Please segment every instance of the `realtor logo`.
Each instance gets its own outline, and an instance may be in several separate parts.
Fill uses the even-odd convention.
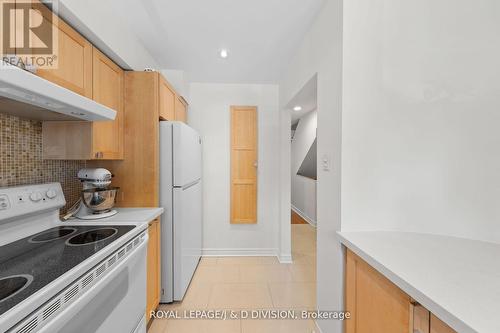
[[[0,0],[1,4],[1,15],[2,21],[0,33],[2,57],[4,61],[23,68],[48,69],[52,69],[57,67],[57,39],[58,27],[57,29],[58,17],[53,13],[55,2],[44,2],[44,3],[28,0]]]

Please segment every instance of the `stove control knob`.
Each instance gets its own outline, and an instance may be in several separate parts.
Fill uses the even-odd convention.
[[[43,197],[41,193],[39,192],[32,192],[30,196],[30,200],[34,202],[38,202],[38,201],[42,200]]]
[[[54,189],[50,189],[46,192],[46,196],[50,199],[53,199],[57,197],[57,193]]]

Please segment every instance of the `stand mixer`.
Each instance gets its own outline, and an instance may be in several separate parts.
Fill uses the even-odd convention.
[[[112,175],[109,170],[102,168],[85,168],[78,171],[78,179],[82,182],[83,186],[82,195],[78,202],[73,206],[76,218],[84,220],[94,220],[109,217],[117,214],[117,211],[112,209],[115,203],[116,194],[119,188],[117,187],[110,187]]]

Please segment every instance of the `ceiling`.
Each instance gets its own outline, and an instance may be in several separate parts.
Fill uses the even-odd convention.
[[[163,69],[183,70],[192,82],[249,83],[278,83],[280,76],[320,9],[325,0],[254,0],[250,1],[234,0],[122,0],[119,5],[113,2],[119,10],[115,19],[119,19],[129,27]],[[223,47],[229,51],[228,59],[222,59],[218,54]],[[110,5],[109,1],[99,5]]]
[[[301,89],[290,101],[285,107],[290,110],[291,114],[291,121],[292,125],[297,123],[299,119],[303,117],[306,114],[317,109],[317,75],[314,75]],[[296,106],[299,106],[303,109],[299,111],[295,111],[292,109]]]

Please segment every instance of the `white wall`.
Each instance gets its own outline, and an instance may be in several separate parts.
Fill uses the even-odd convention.
[[[141,71],[148,67],[158,69],[158,64],[135,34],[135,31],[131,31],[123,21],[131,18],[124,17],[117,3],[109,1],[60,0],[58,8],[60,16],[82,34],[107,55],[123,68]]]
[[[395,0],[376,2],[368,0],[353,0],[345,3],[344,32],[344,82],[342,180],[342,230],[399,230],[446,234],[500,242],[500,77],[500,46],[498,34],[500,30],[500,3],[496,0],[443,0],[439,1],[425,0],[411,2]]]
[[[278,208],[279,198],[279,127],[279,93],[277,85],[210,84],[194,83],[190,85],[190,97],[189,124],[200,132],[203,142],[203,157],[204,241],[205,254],[220,255],[240,255],[251,254],[276,255],[278,246],[279,214]],[[258,223],[254,225],[230,225],[230,105],[249,105],[258,107],[258,154],[259,158],[258,179]]]
[[[294,210],[311,224],[316,224],[316,180],[299,175],[297,173],[312,144],[316,138],[317,122],[317,111],[312,111],[301,117],[296,129],[291,145],[291,203]]]
[[[318,76],[318,109],[318,133],[317,149],[319,161],[325,156],[330,160],[331,166],[329,170],[318,169],[317,206],[317,299],[318,308],[324,310],[335,310],[342,309],[343,292],[342,288],[343,274],[343,259],[342,248],[335,233],[340,229],[340,186],[341,128],[342,38],[342,0],[328,0],[298,49],[280,83],[281,126],[280,145],[282,154],[280,167],[281,171],[280,186],[282,194],[280,205],[280,220],[281,232],[280,245],[281,253],[289,252],[290,231],[290,113],[284,107],[317,72]],[[321,320],[317,322],[324,333],[342,332],[342,322],[333,320]]]

